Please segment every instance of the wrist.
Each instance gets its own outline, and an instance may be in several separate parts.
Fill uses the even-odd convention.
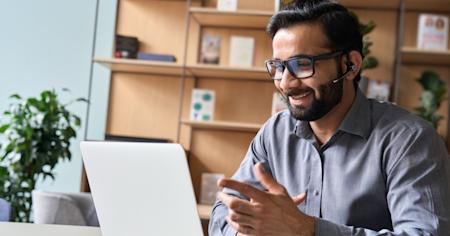
[[[316,219],[317,218],[309,216],[305,215],[307,216],[303,219],[302,218],[300,225],[299,223],[299,228],[297,232],[301,232],[300,236],[313,236],[315,235],[315,231]]]

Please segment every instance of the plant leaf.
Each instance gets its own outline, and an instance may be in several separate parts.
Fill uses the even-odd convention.
[[[9,98],[21,100],[19,99],[22,99],[20,95],[16,94],[12,94]]]
[[[9,130],[10,124],[4,124],[6,125],[2,125],[0,128],[0,133],[4,133],[8,128]]]
[[[79,102],[85,102],[89,104],[89,100],[85,98],[81,97],[79,98],[78,98],[74,101]]]

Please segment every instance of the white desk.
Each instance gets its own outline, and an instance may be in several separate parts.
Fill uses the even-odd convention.
[[[48,225],[36,224],[16,223],[12,223],[0,222],[0,234],[3,236],[101,236],[101,230],[97,227],[70,226],[60,225]]]

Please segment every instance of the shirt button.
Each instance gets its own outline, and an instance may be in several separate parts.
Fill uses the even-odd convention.
[[[318,190],[314,190],[313,194],[316,196],[320,195],[319,194],[319,191]]]

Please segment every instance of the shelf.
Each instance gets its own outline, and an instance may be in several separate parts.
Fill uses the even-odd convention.
[[[198,204],[197,207],[198,212],[200,217],[200,219],[205,220],[209,220],[210,218],[213,206],[209,205],[206,205]]]
[[[263,124],[248,123],[232,122],[217,121],[205,122],[197,121],[183,120],[182,122],[183,124],[191,126],[193,128],[201,129],[222,130],[236,131],[251,132],[257,132]]]
[[[370,10],[374,9],[383,10],[399,10],[401,5],[401,0],[388,0],[384,1],[374,0],[363,0],[365,1],[357,0],[338,0],[339,3],[349,8],[364,9]],[[404,0],[405,4],[405,10],[410,11],[418,11],[423,12],[427,11],[432,12],[445,12],[450,13],[450,0]]]
[[[220,11],[214,8],[196,7],[191,7],[189,10],[193,17],[200,25],[205,26],[214,26],[244,28],[250,28],[265,29],[270,18],[275,12],[269,11],[246,10],[228,11]]]
[[[449,50],[445,51],[437,51],[423,50],[415,48],[409,47],[403,47],[401,51],[402,53],[402,62],[406,64],[424,64],[429,65],[446,66],[450,66],[450,52]]]
[[[376,9],[391,10],[395,10],[399,9],[400,3],[401,0],[389,0],[385,1],[375,0],[363,0],[365,1],[357,0],[338,0],[338,2],[346,7],[350,8],[369,9]]]
[[[179,64],[169,62],[149,61],[140,60],[134,59],[127,59],[105,58],[95,58],[94,61],[110,69],[114,72],[142,73],[151,74],[155,74],[177,76],[181,76],[183,72],[183,66]]]
[[[215,78],[238,79],[242,79],[257,80],[271,82],[273,81],[269,77],[265,68],[244,68],[224,66],[203,64],[197,64],[195,65],[187,65],[188,70],[192,75],[196,77],[209,78]]]
[[[423,11],[436,12],[445,12],[450,13],[450,1],[448,0],[405,0],[405,6],[407,11],[418,11],[425,12]]]

